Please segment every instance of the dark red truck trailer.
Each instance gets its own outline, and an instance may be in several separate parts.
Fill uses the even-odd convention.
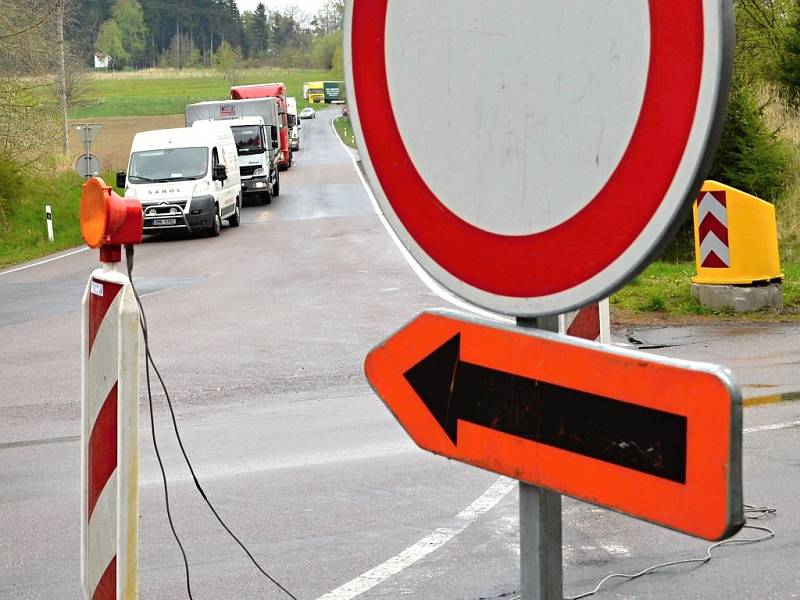
[[[279,134],[280,156],[278,162],[280,170],[286,170],[292,166],[292,153],[290,145],[289,130],[286,96],[286,87],[284,83],[268,83],[264,84],[243,85],[231,87],[230,92],[232,99],[276,98],[278,102],[279,119],[281,124]]]

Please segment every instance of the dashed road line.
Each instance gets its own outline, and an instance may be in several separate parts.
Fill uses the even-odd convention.
[[[792,428],[796,427],[800,427],[800,420],[797,421],[759,426],[755,427],[745,428],[743,429],[743,433],[753,433],[758,432],[778,430]]]
[[[462,532],[478,518],[496,506],[502,498],[516,488],[517,481],[501,477],[470,505],[455,517],[457,524],[451,527],[440,527],[408,548],[381,564],[322,596],[317,600],[350,600],[358,596],[404,570],[447,543]]]

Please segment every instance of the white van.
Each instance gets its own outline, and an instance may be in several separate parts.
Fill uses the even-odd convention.
[[[222,219],[227,219],[230,226],[235,227],[240,224],[241,198],[241,185],[236,145],[230,128],[223,123],[209,122],[201,127],[156,130],[137,133],[132,144],[127,172],[117,173],[117,186],[125,188],[125,196],[141,200],[144,216],[144,233],[151,233],[164,230],[187,229],[193,232],[203,231],[212,236],[220,235]]]
[[[298,115],[296,98],[292,97],[287,97],[287,112],[289,127],[290,146],[293,151],[300,149],[300,133],[301,125]]]

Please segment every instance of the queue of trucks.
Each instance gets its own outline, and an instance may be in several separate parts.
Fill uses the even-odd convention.
[[[224,218],[233,227],[239,226],[242,204],[253,199],[267,205],[280,194],[280,172],[292,168],[292,152],[300,149],[300,126],[295,98],[286,97],[286,87],[283,82],[231,87],[231,100],[193,103],[184,107],[185,127],[136,133],[132,145],[127,170],[117,173],[117,186],[125,189],[125,197],[137,197],[142,204],[145,233],[184,229],[204,232],[212,236],[219,235]]]
[[[305,82],[303,88],[303,97],[310,103],[344,103],[346,100],[346,90],[344,81],[317,81],[315,82]]]

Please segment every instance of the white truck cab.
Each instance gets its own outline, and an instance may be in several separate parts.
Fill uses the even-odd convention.
[[[237,147],[243,199],[254,196],[271,199],[273,185],[270,180],[270,174],[271,168],[269,160],[270,156],[268,148],[272,142],[269,136],[269,131],[265,128],[263,118],[259,117],[244,117],[239,119],[225,120],[224,124],[230,127]],[[192,126],[205,126],[209,121],[195,121]]]
[[[289,127],[290,146],[293,151],[300,149],[300,132],[301,126],[298,114],[296,97],[287,97],[287,112]]]
[[[255,198],[266,204],[280,194],[280,187],[278,163],[280,155],[279,148],[279,129],[280,123],[276,98],[200,102],[185,106],[185,125],[188,127],[210,122],[222,123],[230,127],[238,149],[242,192],[242,199]]]
[[[125,188],[125,197],[135,197],[141,201],[144,219],[143,232],[150,233],[166,230],[187,229],[193,232],[203,231],[212,236],[220,235],[222,219],[227,219],[231,227],[239,226],[241,206],[241,188],[237,148],[230,128],[224,124],[210,122],[201,127],[156,130],[137,133],[132,143],[127,172],[117,173],[117,185]]]

